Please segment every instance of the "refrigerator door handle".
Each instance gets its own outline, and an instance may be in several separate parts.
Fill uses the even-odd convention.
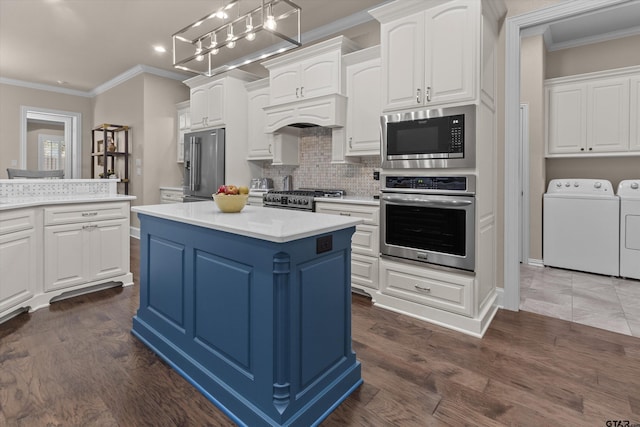
[[[193,193],[199,189],[200,169],[199,142],[196,137],[190,137],[190,177],[190,189]]]

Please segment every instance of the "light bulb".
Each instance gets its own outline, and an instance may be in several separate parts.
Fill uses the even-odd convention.
[[[204,60],[204,56],[203,55],[199,55],[196,57],[196,61],[200,62]]]
[[[249,32],[246,36],[246,39],[250,41],[251,41],[255,40],[256,36],[257,35],[253,32]]]
[[[267,29],[272,30],[272,31],[276,29],[277,25],[275,18],[273,14],[272,7],[270,3],[267,10],[267,17],[264,23],[264,27]]]
[[[236,46],[235,37],[233,33],[233,27],[230,25],[227,29],[227,39],[226,37],[227,43],[227,47],[230,49],[232,49]]]
[[[216,13],[216,17],[220,19],[226,19],[228,18],[228,14],[222,10],[221,10]]]
[[[218,48],[214,48],[209,52],[213,55],[217,55],[219,53],[219,49]]]
[[[232,41],[231,41],[227,43],[227,47],[230,49],[233,49],[235,47],[236,43],[233,39]]]

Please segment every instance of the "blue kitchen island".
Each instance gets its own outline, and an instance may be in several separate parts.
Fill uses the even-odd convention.
[[[132,333],[162,358],[238,424],[250,426],[316,426],[362,383],[360,365],[351,346],[351,298],[350,281],[351,237],[361,219],[281,209],[247,206],[239,213],[221,213],[213,201],[133,207],[141,222],[140,251],[140,306],[133,320]]]

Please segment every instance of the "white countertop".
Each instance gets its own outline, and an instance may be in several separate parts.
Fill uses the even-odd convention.
[[[85,194],[81,195],[69,195],[49,196],[35,197],[13,198],[0,199],[0,211],[46,205],[80,203],[88,203],[107,202],[126,201],[135,200],[136,196],[115,194],[113,195],[98,195]]]
[[[371,196],[344,196],[342,197],[322,197],[314,198],[315,203],[316,202],[341,203],[358,204],[375,206],[379,206],[380,202],[379,199],[375,199]]]
[[[244,236],[280,243],[286,242],[343,229],[362,223],[363,219],[334,215],[320,214],[311,212],[247,205],[240,213],[221,213],[214,201],[205,201],[191,203],[138,206],[132,207],[132,211],[143,214]]]

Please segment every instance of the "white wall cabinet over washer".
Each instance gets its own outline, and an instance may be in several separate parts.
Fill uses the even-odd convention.
[[[630,78],[630,145],[629,149],[633,152],[640,152],[640,75]]]
[[[351,275],[352,286],[371,294],[375,300],[374,291],[378,289],[379,249],[379,206],[373,205],[334,201],[332,202],[316,202],[316,212],[328,214],[359,217],[364,219],[364,223],[356,226],[356,230],[352,237],[352,244]]]
[[[345,156],[371,156],[380,155],[380,117],[382,113],[381,96],[381,81],[380,46],[376,46],[343,56],[343,60],[346,65],[347,111]]]
[[[383,109],[386,111],[464,102],[475,102],[478,97],[479,53],[481,37],[480,24],[480,2],[467,0],[455,0],[424,10],[414,10],[418,7],[424,9],[424,5],[415,2],[409,3],[395,2],[401,7],[406,7],[406,16],[397,18],[403,12],[393,12],[373,10],[372,15],[381,22],[382,92]],[[379,10],[391,8],[383,6]]]
[[[123,275],[129,273],[129,203],[112,203],[67,205],[44,208],[44,291],[53,291]]]
[[[16,209],[0,213],[0,320],[4,317],[27,302],[35,294],[38,276],[42,271],[38,267],[39,260],[37,251],[38,243],[35,209]]]

